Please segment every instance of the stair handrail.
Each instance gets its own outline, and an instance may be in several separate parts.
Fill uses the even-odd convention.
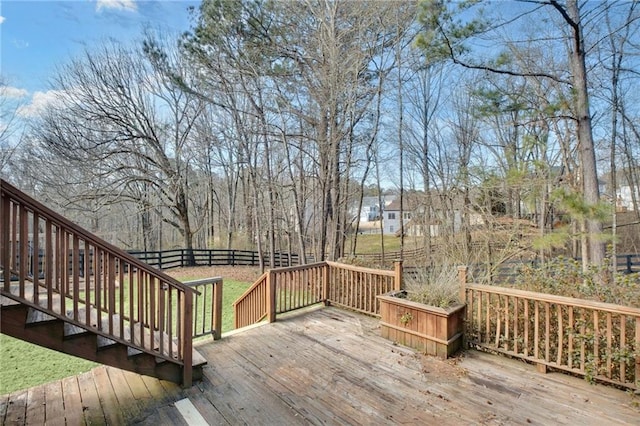
[[[47,313],[142,351],[152,354],[183,366],[183,385],[190,386],[192,381],[193,299],[199,292],[195,289],[146,264],[133,256],[87,231],[0,178],[0,267],[3,271],[4,283],[2,290],[3,295],[16,299],[21,299]],[[40,265],[34,266],[34,273],[30,277],[26,266],[28,262],[30,227],[33,231],[31,244],[35,257],[39,257],[41,229],[43,222],[45,243],[42,269],[45,274],[44,283],[39,280]],[[130,283],[128,295],[124,294],[123,285],[119,285],[119,301],[116,305],[116,285],[124,284],[125,270]],[[25,298],[25,283],[33,281],[33,302]],[[82,273],[86,284],[85,300],[80,300],[79,277]],[[46,288],[46,307],[38,303],[41,286]],[[11,293],[12,275],[18,275],[18,294]],[[127,295],[130,300],[126,327],[123,300]],[[60,305],[53,309],[53,292],[61,293]],[[70,316],[66,299],[69,293],[73,294],[72,314]],[[104,326],[101,316],[104,312],[104,306],[108,306],[108,326]],[[92,325],[91,312],[97,308],[99,319]],[[80,252],[85,249],[84,269],[79,266]],[[178,344],[177,350],[173,349],[173,331]],[[93,276],[94,295],[90,294],[91,276]],[[125,340],[125,328],[130,328],[129,338]],[[80,302],[86,305],[85,313],[81,313]],[[73,260],[70,275],[69,260],[70,253]],[[119,324],[114,325],[116,315],[120,315]],[[165,326],[169,328],[168,337],[164,336]],[[152,307],[143,306],[146,300]],[[59,263],[53,263],[54,254]],[[172,304],[176,305],[174,315]],[[88,259],[90,253],[94,261]],[[80,248],[81,240],[85,244]],[[57,287],[54,291],[53,281]],[[138,300],[136,309],[134,301]]]
[[[7,194],[13,199],[29,207],[31,211],[37,211],[42,216],[71,230],[79,235],[85,240],[92,242],[97,246],[101,246],[102,248],[127,260],[127,262],[141,269],[146,270],[177,288],[197,294],[198,292],[191,287],[166,274],[161,270],[150,266],[124,250],[96,236],[88,231],[68,220],[61,215],[50,208],[39,202],[2,179],[0,179],[0,187],[3,194]]]

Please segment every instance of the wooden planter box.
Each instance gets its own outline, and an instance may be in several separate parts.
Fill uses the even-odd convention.
[[[414,302],[406,299],[406,291],[395,291],[378,296],[380,303],[381,323],[381,333],[382,337],[417,350],[426,354],[446,358],[452,355],[462,347],[463,337],[463,324],[466,305],[462,304],[445,309]]]

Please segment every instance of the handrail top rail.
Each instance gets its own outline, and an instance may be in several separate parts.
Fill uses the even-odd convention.
[[[268,273],[270,271],[265,271],[248,289],[243,292],[241,296],[236,299],[237,300],[232,303],[234,307],[245,299],[254,289],[256,287],[261,284],[267,279]]]
[[[349,270],[357,272],[369,273],[373,274],[378,275],[393,277],[395,276],[395,272],[392,270],[384,270],[369,268],[350,265],[340,263],[331,261],[326,261],[326,264],[332,267]]]
[[[328,262],[324,261],[319,261],[321,262],[310,263],[302,265],[298,265],[286,267],[281,267],[268,269],[265,273],[277,273],[292,272],[300,270],[309,269],[326,266]]]
[[[480,291],[488,293],[532,299],[539,301],[559,304],[581,308],[594,309],[618,314],[634,316],[640,318],[640,308],[631,307],[609,303],[594,301],[563,296],[554,295],[510,288],[468,283],[464,285],[466,289]]]
[[[83,239],[92,243],[96,246],[120,258],[124,259],[130,264],[148,272],[151,275],[170,285],[175,288],[180,289],[186,292],[196,293],[195,289],[185,285],[176,279],[153,267],[141,261],[123,250],[92,234],[81,227],[66,219],[61,215],[10,184],[3,179],[0,179],[0,194],[6,194],[11,198],[19,202],[27,207],[32,211],[58,225],[71,230]]]
[[[186,286],[193,287],[201,285],[212,284],[217,284],[223,282],[223,278],[220,276],[214,276],[216,277],[211,277],[205,278],[186,281],[183,281],[182,284]]]

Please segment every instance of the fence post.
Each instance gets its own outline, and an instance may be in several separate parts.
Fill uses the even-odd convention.
[[[394,291],[399,291],[402,289],[403,285],[403,261],[401,260],[396,260],[394,263],[394,273],[395,271],[394,280]]]
[[[461,304],[466,302],[466,291],[467,275],[467,271],[468,267],[465,265],[461,265],[456,269],[458,269],[459,289],[459,296]]]
[[[267,277],[267,304],[268,322],[271,323],[276,321],[276,283],[275,272],[269,269]]]
[[[632,257],[631,255],[627,255],[626,258],[626,274],[630,274],[633,272],[632,269]]]

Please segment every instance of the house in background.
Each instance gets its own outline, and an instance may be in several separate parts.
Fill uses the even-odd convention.
[[[401,215],[404,225],[407,225],[411,219],[413,211],[407,205],[403,205],[403,211],[400,210],[400,199],[395,199],[386,207],[383,213],[383,234],[388,235],[394,235],[401,230]]]
[[[422,236],[429,232],[431,236],[435,237],[440,235],[461,232],[463,223],[463,198],[459,194],[450,199],[451,194],[444,196],[435,192],[428,200],[423,192],[407,193],[402,206],[403,212],[400,211],[400,200],[396,199],[387,206],[383,213],[383,234],[400,236],[401,213],[405,236]],[[477,212],[471,212],[469,218],[470,226],[481,226],[486,222],[481,213]],[[429,207],[431,212],[428,224],[426,212]]]

